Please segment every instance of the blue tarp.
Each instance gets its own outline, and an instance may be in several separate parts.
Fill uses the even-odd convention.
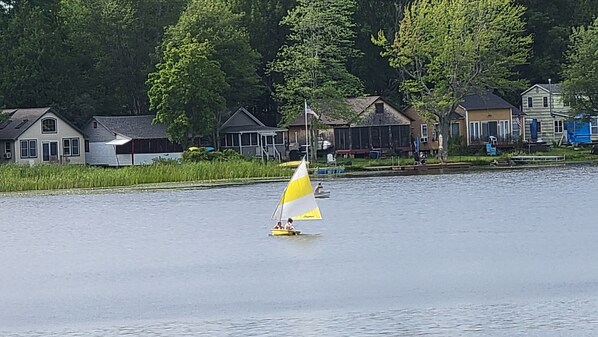
[[[587,143],[591,143],[591,137],[590,124],[589,122],[585,122],[581,120],[573,120],[567,122],[567,141],[570,143],[582,144]]]

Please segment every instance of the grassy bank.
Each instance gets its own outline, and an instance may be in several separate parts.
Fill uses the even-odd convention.
[[[262,163],[258,161],[238,159],[178,163],[156,163],[151,165],[114,168],[95,167],[76,165],[37,165],[32,167],[17,165],[0,165],[0,192],[16,192],[23,191],[118,187],[145,184],[191,182],[189,183],[232,182],[258,178],[288,178],[292,173],[292,168],[283,168],[274,163]],[[379,159],[359,158],[337,158],[337,164],[345,167],[346,171],[361,171],[366,167],[377,166],[413,165],[413,158],[388,157]],[[553,148],[547,152],[535,153],[533,155],[553,155],[564,156],[567,162],[594,162],[598,161],[598,156],[591,154],[589,149]],[[491,162],[495,160],[506,160],[515,155],[524,155],[528,153],[505,153],[498,156],[490,156],[480,155],[462,156],[456,155],[449,157],[449,162],[465,162],[482,167],[489,167]],[[436,158],[426,158],[428,164],[437,163]],[[311,166],[327,166],[324,161]]]
[[[274,178],[291,176],[292,171],[278,166],[272,163],[263,164],[255,161],[237,160],[233,161],[221,161],[174,164],[158,164],[117,168],[108,168],[73,165],[37,165],[32,167],[16,165],[0,165],[0,192],[12,192],[32,190],[43,190],[129,186],[141,184],[172,182],[201,182],[230,181],[254,178]]]
[[[511,157],[525,155],[548,156],[563,156],[566,162],[598,162],[598,155],[591,154],[589,148],[555,147],[543,152],[529,153],[524,151],[520,152],[515,151],[501,154],[497,156],[489,156],[481,154],[475,155],[450,155],[448,162],[465,162],[475,166],[488,166],[495,160],[508,162]],[[401,157],[391,157],[387,156],[379,159],[361,158],[337,158],[337,164],[343,166],[348,170],[363,170],[365,167],[378,166],[411,165],[415,164],[413,158]],[[431,156],[426,158],[426,163],[431,164],[440,163],[435,157]],[[324,165],[323,161],[320,165]]]

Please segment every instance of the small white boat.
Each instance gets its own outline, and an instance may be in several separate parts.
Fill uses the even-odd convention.
[[[303,159],[296,169],[283,193],[281,198],[273,214],[272,219],[280,223],[284,220],[290,218],[294,221],[313,220],[322,220],[321,213],[316,201],[310,180],[305,159]],[[294,229],[293,230],[274,228],[270,230],[272,236],[284,236],[299,235],[301,231]]]
[[[329,198],[330,196],[330,191],[322,191],[320,192],[314,192],[314,197],[317,198]]]

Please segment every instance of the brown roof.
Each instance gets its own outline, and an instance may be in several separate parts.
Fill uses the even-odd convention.
[[[357,115],[361,115],[365,111],[378,100],[381,99],[387,104],[393,107],[398,111],[402,113],[403,111],[390,102],[386,100],[380,96],[366,96],[364,97],[348,98],[347,103],[351,106],[353,110]],[[319,121],[325,125],[336,126],[341,126],[351,124],[347,120],[335,118],[327,116],[325,112],[315,111],[320,115]],[[289,123],[289,126],[298,126],[305,125],[305,120],[304,115],[299,115],[293,122]],[[410,120],[416,120],[411,115],[405,114]]]

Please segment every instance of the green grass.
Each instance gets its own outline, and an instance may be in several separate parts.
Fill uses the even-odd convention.
[[[76,165],[59,165],[55,164],[37,165],[32,167],[17,165],[0,165],[0,192],[10,192],[32,190],[42,190],[128,186],[141,184],[173,182],[200,182],[231,181],[255,178],[277,178],[290,176],[293,171],[286,168],[282,168],[273,163],[262,164],[254,161],[238,160],[234,161],[222,161],[175,164],[158,164],[117,168],[107,168]]]
[[[280,167],[275,163],[262,163],[257,161],[239,159],[223,161],[205,161],[186,163],[156,163],[151,165],[116,168],[108,168],[77,165],[63,165],[53,164],[37,165],[32,167],[19,165],[0,165],[0,192],[12,192],[34,190],[44,190],[117,187],[144,184],[176,182],[225,182],[261,178],[288,178],[292,173],[293,169]],[[404,157],[389,157],[380,159],[358,158],[337,158],[337,164],[345,167],[347,171],[363,170],[365,167],[378,166],[413,165],[413,159]],[[566,161],[575,162],[598,162],[598,156],[591,154],[589,148],[576,149],[569,147],[551,148],[546,152],[531,153],[534,155],[552,155],[565,156]],[[495,159],[507,160],[514,155],[527,155],[527,152],[504,153],[499,156],[473,155],[464,156],[454,155],[449,157],[449,162],[467,162],[473,165],[487,166]],[[430,157],[425,160],[431,164],[439,162],[436,158]],[[312,167],[326,166],[326,162],[320,162]]]
[[[539,156],[543,155],[552,156],[564,156],[566,161],[577,162],[581,162],[585,161],[592,162],[598,161],[598,156],[590,153],[590,148],[555,147],[551,147],[545,152],[536,152],[531,154],[526,151],[520,151],[504,152],[497,156],[488,156],[484,154],[466,155],[449,155],[448,163],[465,162],[473,165],[486,166],[495,160],[507,160],[513,156],[522,155],[535,155]],[[365,167],[378,166],[412,165],[414,162],[412,157],[386,157],[378,159],[360,158],[339,158],[337,160],[337,164],[344,166],[348,170],[363,170]],[[440,163],[434,156],[430,156],[426,159],[426,163],[431,164]],[[320,162],[319,165],[325,165],[325,162]]]

